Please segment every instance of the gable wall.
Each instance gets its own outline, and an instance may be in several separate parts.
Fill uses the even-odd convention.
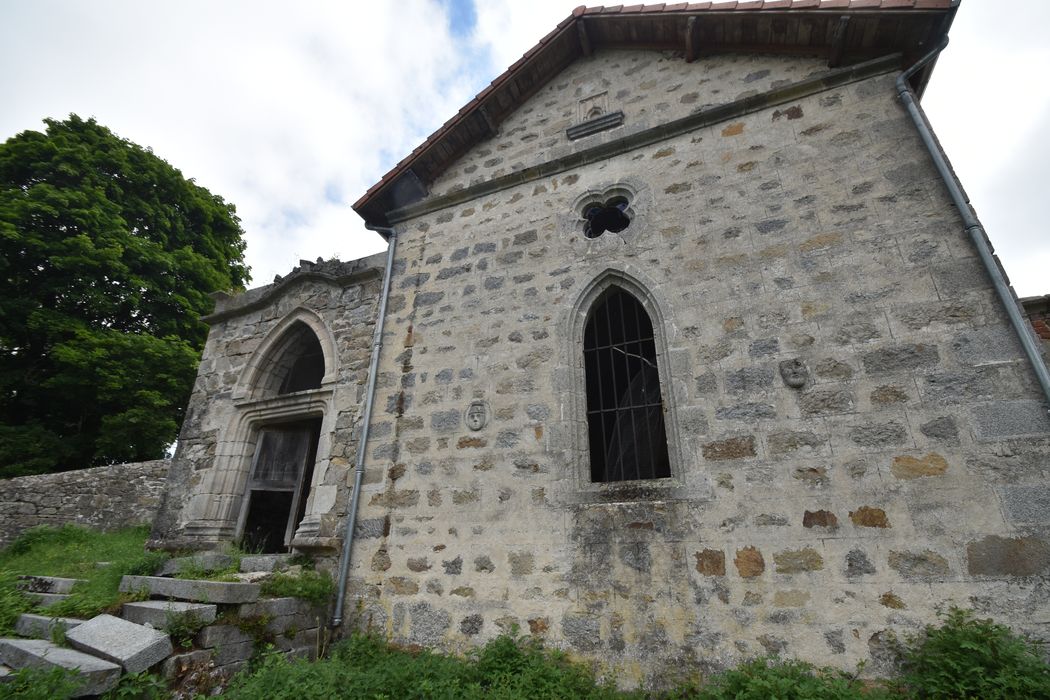
[[[884,75],[704,129],[542,181],[524,184],[407,222],[400,238],[351,578],[350,624],[374,626],[402,642],[461,648],[513,629],[532,634],[643,683],[664,683],[687,662],[711,669],[756,654],[779,652],[845,668],[869,658],[868,673],[884,673],[886,629],[915,631],[946,599],[969,605],[1022,629],[1045,633],[1046,587],[1026,585],[1050,566],[1050,517],[1045,510],[1050,424],[1040,410],[1034,381],[934,169],[893,93],[893,75]],[[671,375],[664,392],[680,442],[677,477],[667,488],[594,489],[588,485],[577,387],[581,354],[569,339],[572,307],[587,285],[607,269],[625,270],[648,288],[663,317],[661,362]],[[635,220],[626,231],[589,241],[580,236],[579,196],[620,183],[634,189]],[[800,392],[782,384],[776,365],[794,357],[807,364],[811,380]],[[474,398],[488,402],[489,423],[477,433],[464,426],[463,413]],[[735,72],[724,94],[744,90]],[[563,145],[535,153],[546,159]]]
[[[360,263],[324,262],[330,280],[293,274],[281,284],[266,285],[237,296],[219,308],[232,314],[211,326],[171,468],[168,490],[153,528],[153,543],[168,548],[211,546],[234,539],[255,440],[261,426],[323,413],[322,432],[308,509],[309,533],[312,538],[333,536],[336,516],[346,512],[348,474],[356,452],[355,430],[369,363],[370,347],[381,280],[377,275],[342,283],[338,279],[360,269]],[[304,392],[261,401],[250,396],[246,382],[253,362],[260,362],[267,339],[275,338],[283,323],[300,316],[315,319],[332,343],[337,371],[314,401],[304,400]],[[381,264],[381,259],[368,259],[373,264]]]
[[[712,106],[726,104],[826,70],[823,62],[815,58],[795,59],[773,56],[743,55],[710,56],[689,65],[678,53],[634,50],[600,50],[589,58],[576,61],[539,91],[500,125],[499,134],[467,153],[433,184],[430,192],[439,195],[506,174],[671,120],[680,118]],[[580,101],[604,93],[608,112],[624,111],[624,126],[572,143],[567,140],[565,130],[586,118],[580,114]]]

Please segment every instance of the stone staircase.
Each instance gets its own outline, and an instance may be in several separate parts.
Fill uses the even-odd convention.
[[[175,685],[198,682],[202,674],[210,678],[227,677],[244,667],[250,658],[264,650],[298,657],[317,658],[326,612],[296,598],[260,598],[260,580],[289,564],[287,555],[242,557],[238,583],[173,577],[185,571],[219,571],[231,566],[231,559],[223,555],[205,554],[168,561],[156,576],[124,576],[120,584],[121,592],[146,592],[148,600],[123,604],[120,617],[104,614],[88,620],[49,616],[37,613],[21,615],[16,626],[18,638],[0,639],[0,683],[16,669],[31,667],[46,669],[60,667],[76,673],[80,682],[77,696],[98,695],[114,687],[124,673],[135,673],[154,668]],[[67,597],[78,580],[34,576],[22,578],[21,587],[43,609]],[[179,638],[173,641],[168,631],[174,626]]]

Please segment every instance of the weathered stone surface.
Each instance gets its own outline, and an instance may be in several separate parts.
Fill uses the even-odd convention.
[[[724,576],[726,573],[724,552],[720,550],[706,549],[693,553],[696,560],[696,571],[705,576]]]
[[[704,458],[713,461],[724,461],[749,458],[756,456],[754,437],[749,435],[710,442],[703,445],[702,450]]]
[[[565,638],[577,649],[581,651],[594,651],[601,647],[599,618],[586,614],[566,613],[562,619],[562,632]]]
[[[213,581],[140,576],[123,576],[120,586],[120,592],[134,592],[145,590],[156,596],[208,603],[249,603],[258,599],[260,592],[260,585],[251,583],[232,583]]]
[[[245,555],[241,557],[240,568],[240,572],[269,572],[282,570],[288,566],[292,555],[286,554],[270,554],[266,555]]]
[[[773,386],[774,372],[772,368],[764,367],[748,367],[736,371],[727,373],[725,377],[725,384],[727,391],[738,393],[752,392]]]
[[[186,572],[194,572],[198,571],[206,573],[220,570],[232,567],[233,559],[228,555],[218,553],[206,552],[187,557],[174,558],[166,561],[157,574],[159,576],[174,576]]]
[[[894,420],[886,423],[877,423],[852,427],[849,433],[850,440],[856,444],[865,447],[880,447],[901,445],[906,441],[907,432],[904,426]]]
[[[846,561],[846,573],[847,577],[854,577],[875,574],[876,570],[865,552],[858,549],[853,549],[847,554]]]
[[[212,622],[216,619],[217,611],[217,605],[178,601],[143,601],[137,602],[125,603],[122,609],[122,618],[140,625],[149,625],[160,630],[166,630],[171,622],[181,619],[192,619],[198,622],[207,624]]]
[[[862,354],[861,359],[865,370],[868,374],[877,375],[908,371],[935,365],[940,362],[940,356],[936,346],[921,344],[904,344],[884,348]]]
[[[62,617],[51,617],[37,614],[25,613],[19,616],[16,622],[15,631],[19,636],[51,640],[56,630],[67,631],[85,621],[81,619]]]
[[[849,391],[842,389],[819,389],[800,395],[798,401],[800,409],[804,415],[824,415],[848,412],[853,409],[853,399]]]
[[[17,587],[21,590],[36,593],[63,594],[69,594],[76,584],[83,582],[83,579],[64,578],[58,577],[19,575],[17,581]]]
[[[849,513],[850,519],[856,527],[882,528],[889,528],[890,526],[886,513],[882,509],[868,506],[863,506]]]
[[[759,576],[764,572],[765,566],[764,558],[759,550],[752,546],[748,546],[741,549],[737,550],[734,562],[739,574],[743,578],[753,578]]]
[[[721,407],[716,410],[716,418],[724,420],[739,420],[752,421],[760,419],[771,419],[775,418],[777,414],[775,408],[768,404],[748,403],[731,406]]]
[[[483,617],[478,614],[474,614],[464,617],[460,622],[460,629],[461,633],[467,636],[474,636],[481,632],[483,624]]]
[[[774,455],[780,455],[806,449],[816,449],[826,444],[827,439],[809,431],[791,431],[787,432],[779,432],[768,434],[767,443],[770,453]]]
[[[898,596],[891,591],[882,594],[879,599],[880,604],[887,608],[896,609],[906,609],[906,606],[899,596]]]
[[[971,410],[978,439],[984,441],[1022,436],[1050,434],[1050,417],[1040,401],[1034,400],[1025,401],[1001,401],[973,406]]]
[[[950,567],[948,562],[944,557],[937,553],[927,549],[923,551],[890,551],[888,558],[888,565],[907,579],[921,579],[942,577],[950,574]]]
[[[908,480],[929,476],[941,476],[948,470],[948,463],[944,457],[936,453],[930,453],[921,458],[908,455],[902,455],[894,458],[891,467],[891,471],[896,478]]]
[[[153,522],[167,481],[171,460],[155,460],[0,480],[0,547],[6,546],[27,529],[42,525],[57,526],[73,524],[101,529],[116,529]],[[40,591],[59,593],[63,591]]]
[[[831,529],[835,529],[839,526],[838,519],[833,512],[825,510],[810,511],[806,510],[803,516],[803,526],[807,528],[820,527]]]
[[[776,573],[790,574],[823,570],[823,559],[817,551],[811,548],[804,548],[799,550],[786,550],[773,554]]]
[[[1034,537],[1007,538],[991,535],[971,542],[967,546],[968,574],[982,576],[1002,576],[1021,577],[1041,574],[1050,569],[1050,542]]]
[[[232,624],[215,624],[203,628],[198,634],[196,640],[197,644],[204,648],[227,647],[252,642],[253,638],[251,634]]]
[[[66,638],[74,648],[100,657],[121,665],[127,673],[136,673],[144,671],[165,658],[172,653],[172,646],[168,634],[109,615],[104,614],[91,619],[67,631]]]
[[[920,426],[920,431],[926,436],[936,440],[952,443],[958,442],[958,430],[955,419],[950,416],[942,416],[927,422]]]
[[[76,697],[102,694],[114,687],[121,677],[121,666],[72,649],[60,647],[47,640],[0,639],[0,660],[12,668],[37,668],[47,670],[58,668],[75,672],[77,683]]]
[[[1003,486],[1000,491],[1005,513],[1009,521],[1019,524],[1043,524],[1050,523],[1050,487],[1041,483],[1030,483],[1021,485]]]

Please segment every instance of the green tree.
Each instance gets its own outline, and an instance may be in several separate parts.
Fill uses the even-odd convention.
[[[207,331],[199,317],[212,309],[211,291],[241,288],[249,276],[243,260],[243,232],[233,206],[199,186],[150,151],[121,138],[94,121],[72,115],[65,121],[45,120],[47,132],[25,131],[0,145],[0,478],[160,457],[178,433]]]

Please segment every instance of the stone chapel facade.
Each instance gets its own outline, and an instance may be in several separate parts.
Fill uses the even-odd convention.
[[[949,600],[1038,635],[1050,624],[1050,422],[1039,386],[957,212],[894,88],[895,79],[945,37],[958,4],[944,0],[781,1],[579,9],[370,190],[354,207],[372,225],[391,227],[396,241],[349,572],[344,626],[370,626],[401,642],[460,649],[510,631],[534,635],[644,684],[660,684],[683,670],[716,668],[769,652],[880,673],[889,630],[913,631]],[[154,538],[159,545],[207,548],[241,538],[257,548],[312,550],[336,571],[347,522],[386,256],[348,262],[304,262],[284,279],[235,297],[220,296]],[[910,81],[919,93],[930,76],[930,63]]]

